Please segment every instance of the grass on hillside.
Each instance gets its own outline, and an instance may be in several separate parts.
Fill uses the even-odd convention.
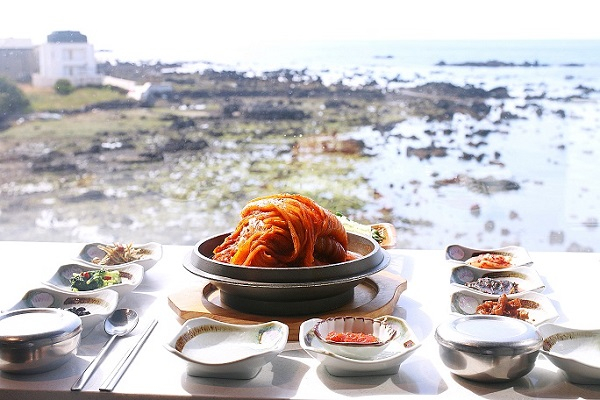
[[[86,87],[78,88],[68,95],[61,95],[56,93],[53,88],[39,88],[28,85],[21,85],[21,89],[29,100],[31,104],[31,108],[33,112],[41,112],[59,110],[75,110],[87,105],[102,102],[126,99],[126,95],[120,91],[109,87]]]
[[[18,124],[2,132],[2,136],[6,140],[10,139],[17,140],[44,140],[57,142],[65,139],[69,141],[94,137],[101,132],[131,132],[148,131],[152,132],[162,130],[168,127],[171,123],[160,118],[170,110],[160,110],[140,108],[122,110],[99,110],[95,112],[81,113],[63,116],[57,120],[33,120]]]

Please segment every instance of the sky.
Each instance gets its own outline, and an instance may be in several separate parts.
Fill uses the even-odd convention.
[[[96,49],[131,53],[132,57],[153,58],[153,54],[164,54],[174,47],[192,46],[199,50],[226,46],[255,45],[265,41],[334,40],[404,40],[519,39],[600,39],[600,28],[594,10],[589,10],[593,0],[507,0],[499,1],[477,0],[306,0],[295,2],[280,0],[170,0],[166,1],[110,0],[95,2],[76,0],[20,0],[0,2],[0,38],[20,38],[31,39],[34,45],[45,42],[48,34],[58,30],[75,30],[85,34]]]

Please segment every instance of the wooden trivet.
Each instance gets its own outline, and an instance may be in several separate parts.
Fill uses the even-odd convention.
[[[280,317],[249,314],[238,311],[221,304],[219,297],[219,289],[209,282],[200,287],[188,288],[172,294],[168,296],[169,305],[182,320],[186,320],[199,317],[208,317],[222,322],[240,324],[251,324],[267,322],[275,319],[289,326],[288,341],[298,341],[300,324],[311,318],[326,318],[332,316],[361,316],[375,318],[392,313],[402,292],[407,289],[407,280],[399,276],[386,271],[382,271],[369,277],[365,278],[355,287],[353,300],[344,306],[332,311],[316,315],[284,316]]]

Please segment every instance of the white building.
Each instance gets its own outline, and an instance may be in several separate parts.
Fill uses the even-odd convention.
[[[33,86],[42,87],[51,87],[60,79],[66,79],[71,82],[74,86],[97,85],[102,85],[102,77],[97,72],[97,66],[95,58],[93,45],[89,44],[86,36],[76,31],[58,31],[48,35],[48,42],[38,46],[37,53],[39,64],[39,72],[32,75],[32,82]]]

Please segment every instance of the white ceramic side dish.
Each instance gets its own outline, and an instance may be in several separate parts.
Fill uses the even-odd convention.
[[[317,317],[303,322],[300,327],[299,340],[301,347],[312,357],[320,362],[329,374],[342,377],[361,376],[392,375],[398,373],[401,364],[421,345],[409,326],[403,319],[391,316],[385,316],[377,319],[384,320],[396,330],[396,335],[390,342],[387,348],[372,358],[362,360],[350,358],[334,353],[324,348],[321,341],[315,335],[314,326],[322,320]]]
[[[346,316],[339,316],[324,319],[320,321],[315,325],[313,330],[322,347],[329,351],[349,358],[358,359],[369,359],[374,357],[385,349],[395,337],[397,333],[393,327],[385,321],[370,318]],[[340,341],[334,340],[327,337],[333,333],[342,338],[349,335],[355,336],[355,339],[361,339],[361,334],[364,341],[366,335],[375,341],[373,343]]]
[[[527,312],[528,318],[524,320],[536,326],[555,321],[558,317],[558,312],[550,300],[542,294],[535,292],[525,292],[506,296],[510,300],[517,298],[520,299],[522,304],[520,309]],[[455,314],[462,315],[471,315],[476,314],[476,310],[478,306],[486,301],[498,301],[500,296],[487,294],[467,289],[452,287],[450,298],[450,311]]]
[[[461,265],[453,268],[451,274],[450,283],[463,288],[470,284],[477,283],[478,279],[483,279],[488,278],[499,281],[507,281],[516,284],[516,293],[531,291],[541,292],[545,289],[545,285],[541,278],[534,268],[526,267],[518,267],[513,269],[496,271],[483,269],[467,265]],[[486,293],[485,290],[468,287],[468,288]]]
[[[116,244],[94,243],[89,243],[85,245],[74,259],[76,261],[93,267],[109,269],[126,266],[134,263],[142,266],[146,272],[155,265],[162,257],[162,245],[155,242],[151,242],[143,244],[131,244],[132,249],[141,251],[140,259],[123,263],[117,262],[107,265],[102,265],[98,262],[94,262],[94,260],[102,260],[108,254],[98,246],[114,247]],[[123,244],[123,246],[127,246],[127,244]]]
[[[89,272],[98,271],[98,267],[92,267],[88,265],[78,264],[67,264],[59,267],[53,276],[48,280],[42,283],[59,291],[79,293],[97,293],[109,289],[116,291],[121,297],[131,292],[142,282],[144,274],[144,268],[138,264],[131,264],[124,266],[110,269],[113,271],[118,271],[121,277],[121,283],[86,291],[75,291],[71,288],[70,279],[73,275],[88,271]]]
[[[186,321],[178,333],[165,345],[166,349],[187,362],[187,373],[192,376],[235,379],[252,379],[259,373],[263,366],[275,358],[286,347],[289,330],[288,326],[278,321],[272,321],[267,323],[246,325],[225,323],[205,317],[200,317]]]
[[[23,296],[21,300],[7,311],[10,311],[29,308],[54,308],[73,311],[82,307],[86,309],[74,313],[80,317],[82,322],[82,337],[87,336],[97,324],[104,320],[106,316],[113,312],[117,306],[119,297],[116,291],[112,290],[105,290],[95,293],[77,292],[79,293],[69,293],[49,287],[41,287],[30,290]]]
[[[507,256],[511,259],[509,268],[514,268],[524,266],[530,266],[533,262],[525,248],[517,246],[510,246],[493,249],[482,249],[472,248],[462,245],[454,244],[446,247],[445,254],[446,259],[454,262],[467,263],[470,258],[485,254],[495,254]]]
[[[563,370],[568,380],[573,383],[580,384],[600,384],[600,329],[590,330],[574,329],[555,324],[550,323],[542,325],[538,328],[543,338],[543,342],[541,352],[557,367]]]

